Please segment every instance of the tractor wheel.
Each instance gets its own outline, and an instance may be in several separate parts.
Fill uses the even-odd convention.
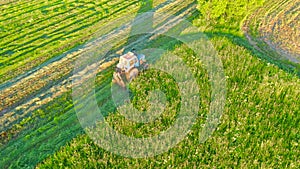
[[[143,68],[143,70],[147,70],[149,68],[149,64],[148,63],[144,63]]]
[[[127,78],[128,82],[130,82],[138,76],[139,70],[137,68],[133,68],[133,70],[132,68],[128,74],[129,76]]]

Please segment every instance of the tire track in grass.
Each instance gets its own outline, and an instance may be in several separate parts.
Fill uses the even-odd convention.
[[[30,41],[30,40],[35,38],[36,39],[35,35],[40,36],[37,38],[41,38],[42,37],[40,31],[47,32],[45,33],[49,34],[47,31],[51,31],[50,34],[60,29],[62,27],[66,28],[64,27],[71,26],[69,25],[64,26],[64,24],[69,24],[70,20],[67,20],[74,17],[75,17],[79,15],[83,15],[86,13],[91,12],[93,12],[85,9],[83,9],[78,11],[77,12],[75,8],[75,11],[71,11],[75,13],[73,13],[64,18],[59,18],[59,20],[52,23],[50,19],[50,24],[44,25],[38,28],[33,30],[29,29],[27,29],[31,31],[27,32],[25,31],[21,34],[16,34],[16,37],[7,37],[8,41],[3,40],[0,44],[2,46],[6,46],[10,47],[9,43],[15,43],[15,41],[23,39],[30,34],[31,38],[26,39],[29,43]],[[94,13],[87,16],[72,22],[73,24],[77,22],[81,21],[84,19],[86,19],[94,14],[97,14],[98,11],[94,12]],[[53,26],[61,26],[54,30],[50,27]],[[9,50],[8,48],[7,50],[0,53],[1,54],[3,54]],[[5,60],[4,60],[0,62],[5,64]],[[93,8],[89,8],[87,9],[91,9]],[[20,46],[22,45],[24,44],[20,44]]]
[[[8,34],[4,34],[0,36],[0,38],[7,37],[8,35],[10,39],[14,37],[15,36],[23,38],[25,36],[23,35],[34,33],[38,31],[42,30],[48,27],[70,18],[77,15],[82,14],[82,11],[86,10],[84,9],[80,11],[76,11],[76,15],[75,15],[69,12],[75,12],[73,11],[77,9],[77,7],[72,7],[74,8],[71,8],[62,12],[56,13],[58,12],[53,13],[53,15],[47,15],[47,17],[42,19],[43,20],[36,20],[28,25],[24,24],[23,27],[18,27],[16,30],[8,32]],[[30,27],[37,25],[40,27],[39,28],[35,27],[34,26],[35,30],[32,30]],[[15,34],[16,32],[20,32],[21,30],[23,34]],[[40,25],[44,23],[45,22],[50,24],[47,25]],[[66,13],[67,17],[63,18],[59,15],[61,15],[65,16]],[[102,3],[98,4],[97,4],[93,7],[97,7],[97,5],[102,5]],[[103,3],[107,3],[110,1],[106,0],[108,1],[104,1]],[[22,18],[19,20],[24,20],[27,18]],[[8,42],[6,41],[2,41],[1,44],[5,42]],[[88,4],[94,4],[89,2]],[[27,21],[24,23],[28,23]],[[77,1],[72,2],[73,3]],[[36,14],[39,15],[41,14]],[[72,14],[71,16],[69,15]],[[30,17],[32,16],[27,16]],[[9,36],[12,35],[14,36]],[[26,28],[28,29],[25,29]]]

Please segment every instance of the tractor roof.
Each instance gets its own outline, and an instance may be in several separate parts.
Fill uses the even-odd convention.
[[[130,60],[135,56],[134,53],[130,52],[127,53],[121,56],[123,58],[127,60]]]

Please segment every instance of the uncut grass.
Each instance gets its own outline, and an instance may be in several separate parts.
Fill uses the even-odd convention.
[[[224,65],[225,72],[227,76],[228,95],[226,104],[221,123],[211,138],[203,144],[198,143],[199,133],[203,119],[200,118],[187,138],[167,152],[155,157],[140,159],[125,158],[106,151],[100,148],[96,145],[85,135],[79,136],[71,141],[70,143],[38,166],[38,168],[57,167],[60,165],[67,167],[134,167],[140,168],[151,167],[220,167],[265,167],[269,168],[278,167],[286,167],[299,168],[298,160],[299,152],[297,140],[300,138],[297,132],[299,129],[299,117],[298,115],[300,101],[298,97],[299,93],[299,78],[283,71],[273,65],[270,65],[252,56],[245,48],[234,45],[226,38],[219,37],[212,40],[219,53]],[[174,50],[187,57],[189,55],[182,46]],[[123,119],[114,114],[107,117],[112,118],[115,122]],[[133,127],[126,123],[122,123],[120,127],[127,128]],[[206,85],[201,89],[207,95],[209,91]],[[203,98],[204,102],[209,102],[209,98]],[[129,134],[133,134],[129,131],[121,131]],[[205,78],[205,71],[201,73]],[[131,129],[138,129],[136,125]],[[208,110],[204,106],[203,111]]]
[[[150,105],[148,96],[150,91],[159,90],[163,92],[166,96],[166,100],[167,100],[165,109],[163,109],[163,112],[150,112],[153,113],[163,113],[160,117],[153,121],[146,124],[134,122],[126,119],[120,112],[113,113],[113,115],[109,115],[106,119],[107,123],[115,130],[128,136],[132,136],[140,138],[153,136],[157,134],[161,131],[168,129],[172,123],[174,123],[176,117],[176,113],[180,108],[180,94],[177,87],[176,82],[171,76],[163,72],[151,69],[153,70],[148,70],[140,75],[140,77],[130,84],[131,88],[132,96],[132,103],[142,116],[142,113],[148,110]],[[163,86],[170,86],[167,88]]]

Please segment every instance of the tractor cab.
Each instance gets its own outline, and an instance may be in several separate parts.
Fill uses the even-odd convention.
[[[118,64],[117,65],[117,69],[118,67],[121,71],[125,71],[126,73],[130,71],[131,69],[135,67],[139,67],[140,65],[139,61],[136,55],[132,52],[129,52],[121,56]]]

